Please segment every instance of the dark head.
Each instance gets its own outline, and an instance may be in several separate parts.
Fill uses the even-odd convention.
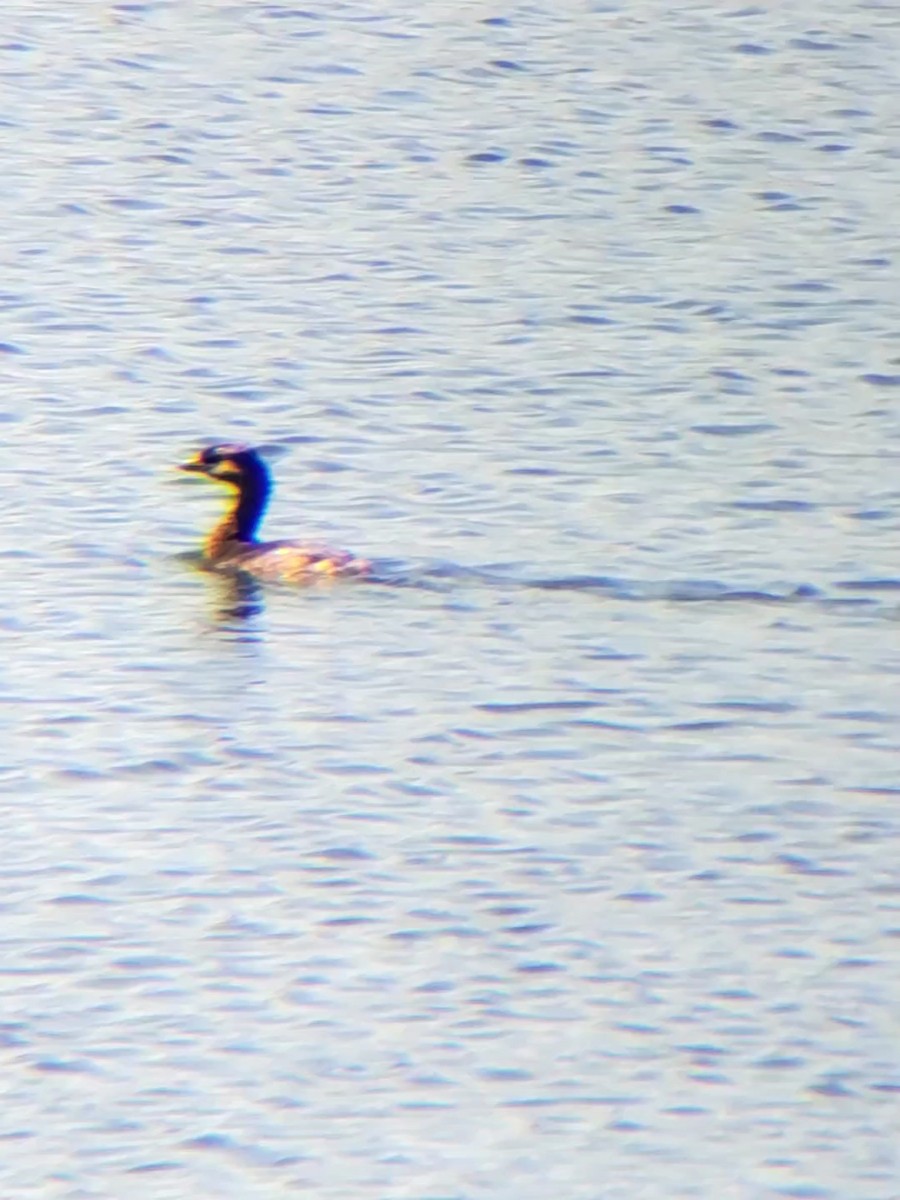
[[[252,541],[268,500],[271,484],[268,468],[256,450],[246,445],[231,443],[210,445],[199,451],[195,457],[178,465],[180,470],[203,475],[235,489],[239,495],[235,515],[238,536],[241,540]]]
[[[254,449],[245,445],[230,443],[210,445],[203,449],[193,458],[179,465],[180,470],[202,474],[212,479],[241,488],[245,482],[256,480],[261,475],[268,479],[268,471],[263,461]]]

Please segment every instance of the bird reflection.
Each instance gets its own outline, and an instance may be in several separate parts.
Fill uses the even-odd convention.
[[[208,582],[212,613],[212,623],[215,628],[224,630],[247,625],[265,612],[264,589],[254,577],[242,572],[231,574],[215,574],[204,570]]]

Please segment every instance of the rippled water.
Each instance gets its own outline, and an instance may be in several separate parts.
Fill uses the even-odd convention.
[[[14,4],[0,46],[3,109],[2,556],[2,1109],[2,1196],[183,1200],[301,1195],[333,1200],[670,1200],[674,1198],[894,1200],[900,1195],[898,636],[898,243],[900,22],[894,5],[717,6],[543,0],[502,9],[484,5],[53,4]],[[303,533],[388,561],[395,584],[251,591],[197,572],[186,559],[218,501],[168,468],[211,437],[283,444],[271,534]]]

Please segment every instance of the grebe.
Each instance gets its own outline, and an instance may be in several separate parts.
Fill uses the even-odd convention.
[[[179,465],[180,470],[204,475],[227,486],[233,493],[234,501],[221,521],[215,526],[203,544],[203,561],[210,569],[245,572],[259,579],[293,583],[311,582],[324,577],[368,575],[371,564],[344,551],[306,545],[291,541],[259,542],[256,533],[270,498],[272,482],[268,467],[255,449],[241,444],[218,444],[204,448],[192,459]]]

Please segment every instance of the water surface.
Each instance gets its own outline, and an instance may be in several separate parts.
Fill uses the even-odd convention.
[[[898,1193],[898,587],[897,232],[900,24],[892,7],[536,3],[503,9],[431,1],[423,5],[16,5],[0,46],[5,211],[2,356],[2,801],[3,1195],[166,1199],[312,1195],[327,1200],[666,1200],[693,1197],[895,1200]],[[187,450],[222,437],[284,445],[268,531],[330,540],[390,564],[397,584],[247,592],[185,562],[219,500],[169,469]]]

